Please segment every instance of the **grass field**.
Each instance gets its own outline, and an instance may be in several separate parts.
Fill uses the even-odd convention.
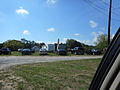
[[[11,52],[11,55],[0,55],[1,56],[22,56],[22,53],[20,52],[15,51]],[[32,53],[31,55],[28,56],[42,56],[44,55],[39,55],[39,52],[34,52],[36,53]],[[59,56],[61,55],[57,55],[56,53],[48,53],[48,56]],[[67,56],[70,56],[71,54],[69,52]]]
[[[100,61],[100,59],[96,59],[92,60],[81,60],[65,61],[53,62],[45,63],[31,64],[21,65],[15,66],[9,69],[10,70],[2,71],[0,73],[0,90],[2,90],[4,87],[4,90],[8,90],[8,88],[11,90],[87,90],[93,77],[93,76]]]
[[[21,52],[12,52],[12,56],[22,56]],[[39,52],[35,52],[34,54],[33,52],[31,56],[42,56],[44,55],[39,55]],[[48,56],[60,56],[55,53],[48,53]],[[69,52],[67,56],[71,55]]]
[[[23,55],[19,52],[14,52],[16,51],[12,52],[12,55],[15,56],[21,56]],[[39,55],[39,52],[35,52],[34,54],[33,52],[31,56],[42,56],[44,55]],[[55,53],[48,53],[48,56],[61,56]],[[69,51],[66,56],[73,56],[75,54],[71,54]]]
[[[12,54],[10,55],[0,55],[1,56],[22,56],[21,52],[14,51],[10,53]],[[81,55],[76,55],[72,54],[69,52],[68,51],[67,55],[64,56],[92,56],[87,54]],[[45,56],[43,55],[39,55],[39,52],[34,52],[36,53],[31,53],[33,54],[28,56]],[[47,57],[48,56],[62,56],[55,53],[48,53]]]

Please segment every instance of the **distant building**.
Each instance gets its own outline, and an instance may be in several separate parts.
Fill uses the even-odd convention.
[[[48,44],[46,45],[47,49],[46,47],[47,51],[52,52],[56,51],[55,50],[55,44]]]
[[[60,40],[58,39],[57,43],[53,44],[48,44],[46,45],[46,49],[50,52],[54,52],[58,50],[59,49],[66,49],[66,47],[67,49],[66,44],[60,43]]]

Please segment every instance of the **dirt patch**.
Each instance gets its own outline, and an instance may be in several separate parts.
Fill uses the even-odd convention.
[[[32,87],[27,83],[28,82],[23,79],[23,78],[15,76],[14,72],[11,70],[0,70],[0,90],[22,90],[20,89],[24,87],[25,88],[27,89],[25,90],[32,90]]]

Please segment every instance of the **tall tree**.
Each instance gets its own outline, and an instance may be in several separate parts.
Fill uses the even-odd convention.
[[[3,43],[0,43],[0,50],[3,46]]]
[[[72,49],[75,47],[82,47],[81,43],[73,39],[67,39],[66,43],[67,47],[67,48]]]
[[[107,42],[108,36],[106,34],[102,34],[97,37],[97,41],[95,42],[96,46],[96,48],[100,49],[98,50],[102,50],[106,48],[107,48],[107,44],[108,40]]]
[[[45,46],[45,43],[37,43],[34,41],[27,40],[24,38],[22,38],[21,41],[24,45],[24,48],[29,48],[30,49],[35,46],[37,46],[41,48],[44,44]]]
[[[91,45],[87,45],[83,43],[81,43],[84,48],[86,52],[91,49],[96,48],[96,46]]]
[[[17,40],[9,40],[5,42],[4,42],[3,46],[7,48],[11,48],[10,49],[15,51],[19,49],[19,48],[23,48],[24,46],[22,42]]]

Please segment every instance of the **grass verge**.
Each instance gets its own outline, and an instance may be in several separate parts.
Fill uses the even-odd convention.
[[[48,53],[48,55],[39,55],[39,52],[35,52],[35,53],[30,54],[32,55],[23,55],[26,56],[92,56],[87,54],[81,55],[76,55],[72,54],[69,52],[68,51],[67,55],[59,55],[55,53]],[[21,52],[13,51],[12,53],[11,51],[11,55],[0,55],[1,56],[22,56]],[[95,56],[97,56],[96,54]],[[99,54],[98,56],[100,56]],[[102,56],[102,55],[101,54],[101,56]]]
[[[93,76],[100,61],[100,59],[91,59],[87,60],[80,60],[66,61],[52,62],[46,63],[30,64],[20,65],[13,67],[10,69],[6,71],[1,71],[0,74],[0,89],[7,88],[12,88],[11,90],[47,90],[87,90],[93,77]]]

